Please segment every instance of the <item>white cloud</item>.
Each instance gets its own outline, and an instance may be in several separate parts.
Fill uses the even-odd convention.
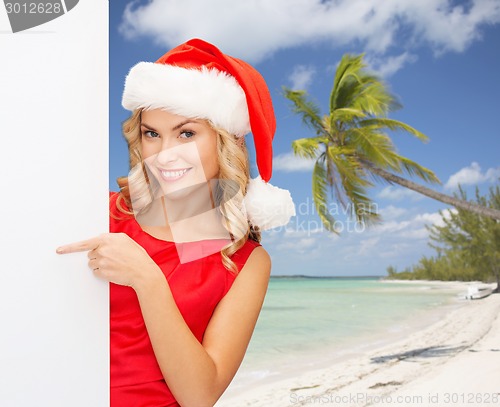
[[[264,236],[263,243],[271,254],[276,253],[280,262],[280,268],[275,269],[280,274],[287,274],[287,270],[305,274],[329,275],[334,273],[345,275],[356,269],[357,275],[377,273],[383,274],[388,265],[394,265],[401,269],[415,263],[424,255],[435,255],[428,245],[429,233],[426,226],[443,225],[442,216],[437,212],[417,212],[413,209],[403,209],[392,206],[388,206],[380,211],[385,215],[392,214],[393,218],[373,227],[366,228],[361,234],[351,228],[346,227],[340,236],[326,231],[322,227],[304,228],[300,218],[298,222],[290,224],[286,229],[279,232],[274,240],[270,241]],[[441,212],[448,218],[455,209],[446,209]]]
[[[412,22],[415,34],[419,35],[425,40],[432,45],[437,53],[449,51],[463,52],[473,41],[481,38],[479,27],[484,24],[494,24],[500,22],[500,3],[496,0],[474,0],[465,5],[461,4],[452,6],[453,1],[445,0],[421,0],[407,5],[403,13],[407,20]]]
[[[277,250],[282,251],[288,251],[295,254],[302,255],[307,254],[308,258],[313,258],[321,254],[321,249],[318,243],[316,238],[310,237],[295,239],[290,239],[283,241],[275,246]]]
[[[412,190],[402,187],[387,186],[378,193],[377,196],[378,198],[385,199],[393,201],[399,201],[405,199],[409,199],[413,201],[417,201],[422,199],[422,195]]]
[[[485,172],[483,173],[478,163],[473,161],[470,166],[461,169],[449,178],[445,185],[445,189],[451,190],[457,188],[459,184],[464,186],[467,185],[476,185],[487,182],[496,182],[500,177],[500,167],[494,168],[490,168]]]
[[[402,208],[393,206],[394,205],[390,205],[388,206],[380,209],[380,214],[384,220],[389,220],[398,218],[404,214],[407,213],[407,209]]]
[[[414,241],[410,243],[405,242],[403,243],[393,243],[390,245],[385,247],[379,252],[379,256],[384,259],[387,259],[386,262],[391,261],[399,256],[404,255],[414,250],[415,246]]]
[[[296,90],[303,90],[307,89],[312,82],[313,76],[316,72],[316,69],[312,66],[298,65],[294,67],[293,71],[288,78],[291,83],[291,89]]]
[[[411,223],[409,220],[405,220],[399,221],[391,220],[393,221],[387,221],[380,224],[374,227],[370,231],[370,233],[379,234],[384,234],[388,233],[393,235],[409,227]]]
[[[314,238],[305,238],[300,240],[300,245],[303,249],[307,249],[315,246],[316,244],[316,239]]]
[[[375,247],[380,240],[380,237],[376,237],[372,238],[361,240],[358,249],[358,255],[363,256],[369,253],[370,253],[371,249]]]
[[[278,171],[290,172],[294,172],[311,171],[314,166],[315,160],[311,159],[308,159],[296,156],[291,152],[278,155],[273,158],[273,170]]]
[[[375,263],[380,260],[387,266],[394,261],[403,261],[412,258],[417,259],[427,250],[428,232],[425,225],[430,226],[439,222],[441,218],[438,213],[423,213],[410,216],[408,212],[407,215],[399,220],[390,220],[373,227],[367,229],[362,233],[344,233],[333,243],[329,244],[325,239],[321,239],[322,250],[324,254],[331,250],[343,261],[350,262],[363,262],[365,258],[370,258],[369,264]]]
[[[437,212],[435,213],[424,213],[416,216],[414,219],[415,222],[421,222],[429,225],[444,226],[443,216],[445,219],[449,219],[452,213],[457,213],[457,211],[454,207],[450,209],[446,209],[441,211],[442,215]]]
[[[428,235],[428,232],[425,226],[431,226],[433,225],[440,226],[444,225],[443,218],[437,211],[433,213],[424,213],[418,214],[410,218],[403,219],[399,221],[395,220],[384,221],[384,222],[368,231],[368,235],[379,236],[390,236],[396,239],[396,242],[401,243],[408,239],[410,240],[419,239],[427,239]],[[453,209],[447,209],[442,211],[444,217],[449,218],[451,212],[456,210]]]
[[[373,56],[367,56],[366,60],[369,68],[380,76],[383,77],[388,77],[392,75],[401,69],[407,64],[414,63],[418,58],[417,56],[408,52],[404,52],[403,54],[396,56],[383,57]]]
[[[426,223],[435,224],[441,221],[441,216],[437,213],[424,213],[416,216],[414,219],[415,222],[419,222]]]
[[[412,1],[390,0],[375,3],[371,0],[275,0],[271,1],[249,0],[236,2],[232,0],[214,0],[205,2],[197,0],[153,0],[141,5],[134,1],[128,4],[123,16],[120,32],[127,38],[148,37],[158,44],[169,48],[193,37],[200,37],[216,44],[225,52],[255,63],[278,50],[321,41],[337,47],[353,43],[359,44],[367,50],[383,54],[398,41],[405,41],[398,44],[406,48],[429,44],[436,53],[451,51],[461,52],[481,36],[480,28],[486,24],[494,24],[500,22],[500,2],[496,0],[473,0],[466,5],[453,5],[452,0],[426,0]],[[407,58],[399,56],[384,69],[393,70]]]
[[[486,181],[494,183],[492,182],[494,182],[498,181],[500,177],[500,167],[496,167],[498,168],[490,168],[486,171],[485,176]]]

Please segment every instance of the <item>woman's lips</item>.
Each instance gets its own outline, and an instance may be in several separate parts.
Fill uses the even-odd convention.
[[[171,182],[176,181],[184,176],[191,168],[183,168],[185,169],[166,170],[162,169],[158,169],[162,179],[167,182]]]

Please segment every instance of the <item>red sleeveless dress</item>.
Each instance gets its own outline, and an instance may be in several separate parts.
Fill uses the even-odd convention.
[[[168,282],[177,305],[187,324],[197,339],[201,342],[215,307],[228,291],[236,276],[224,267],[219,252],[202,256],[205,250],[211,253],[209,241],[205,242],[186,243],[186,250],[193,250],[201,254],[197,260],[180,264],[176,244],[157,239],[143,231],[134,217],[125,215],[116,209],[116,200],[119,193],[110,193],[110,232],[124,232],[143,247],[162,270]],[[110,283],[110,387],[111,407],[154,407],[179,406],[164,380],[152,348],[135,291],[131,288]],[[231,258],[240,271],[252,251],[260,244],[249,239]]]

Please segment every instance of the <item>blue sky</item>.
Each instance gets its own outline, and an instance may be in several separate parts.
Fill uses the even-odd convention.
[[[286,228],[263,233],[262,243],[273,258],[273,274],[340,275],[384,275],[389,264],[401,269],[417,262],[421,255],[431,255],[425,226],[440,221],[439,211],[450,209],[445,205],[396,186],[378,185],[370,193],[384,219],[381,225],[368,229],[357,226],[343,215],[342,209],[332,205],[331,209],[344,230],[339,237],[323,231],[313,208],[311,193],[311,165],[291,155],[291,141],[312,135],[298,118],[291,113],[290,104],[280,93],[283,86],[307,90],[325,112],[336,65],[344,53],[364,53],[370,68],[380,74],[403,104],[403,108],[389,116],[403,121],[423,132],[431,139],[426,145],[402,132],[391,136],[401,154],[433,170],[443,183],[433,187],[441,192],[454,193],[457,183],[462,184],[471,196],[476,185],[484,192],[500,178],[500,131],[497,120],[500,112],[500,0],[459,1],[431,0],[414,2],[358,0],[322,1],[312,0],[234,1],[230,0],[198,1],[154,0],[146,2],[110,2],[110,189],[117,190],[115,178],[128,173],[128,154],[121,133],[121,124],[129,115],[120,105],[124,78],[131,66],[140,61],[154,61],[169,49],[193,37],[199,37],[215,44],[224,52],[252,63],[264,76],[272,94],[278,127],[274,142],[275,157],[272,184],[290,190],[299,213]],[[248,146],[253,145],[249,135]]]

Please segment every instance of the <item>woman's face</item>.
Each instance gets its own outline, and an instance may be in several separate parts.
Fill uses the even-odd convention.
[[[141,136],[142,156],[150,171],[160,184],[165,194],[181,195],[185,192],[212,179],[216,178],[219,172],[216,132],[203,120],[190,118],[173,114],[159,109],[142,111],[141,116]]]

